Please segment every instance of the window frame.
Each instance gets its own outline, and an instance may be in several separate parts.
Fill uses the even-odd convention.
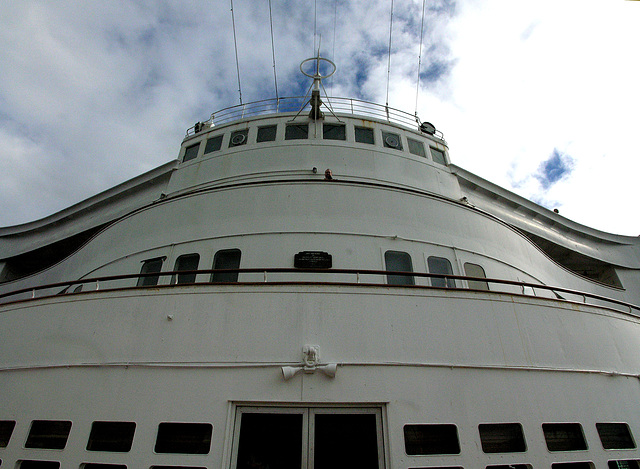
[[[180,271],[185,271],[198,270],[199,265],[200,261],[200,253],[187,253],[181,255],[176,258],[173,271],[178,273],[172,274],[171,283],[172,285],[189,284],[196,283],[197,278],[197,274],[181,274]],[[197,257],[197,264],[195,269],[179,269],[179,262],[184,258],[193,257]],[[186,281],[191,278],[193,275],[193,281]],[[181,280],[181,278],[186,278],[185,280]]]
[[[201,141],[198,142],[185,147],[184,154],[183,153],[182,163],[188,162],[193,160],[197,158],[199,154],[200,144],[201,146]],[[190,153],[190,150],[192,150],[195,149],[195,154],[191,151]]]
[[[412,256],[408,253],[404,251],[393,250],[385,250],[383,254],[384,269],[385,271],[400,272],[408,272],[415,273],[413,266]],[[402,275],[386,274],[386,282],[388,285],[401,286],[414,285],[416,284],[414,275]],[[408,258],[408,266],[409,270],[389,270],[389,260],[388,256],[395,256],[399,254],[407,260]],[[394,262],[401,260],[397,256]]]

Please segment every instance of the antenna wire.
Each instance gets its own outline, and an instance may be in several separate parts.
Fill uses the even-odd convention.
[[[420,37],[420,41],[418,61],[417,81],[416,92],[416,102],[415,115],[417,119],[418,113],[418,98],[420,81],[421,59],[422,48],[423,40],[424,18],[425,12],[425,6],[426,0],[423,0],[422,11],[421,30]]]
[[[389,101],[389,93],[390,71],[391,48],[392,35],[393,13],[393,6],[394,0],[391,0],[391,4],[390,25],[389,42],[388,61],[387,83],[386,100],[386,106],[388,109]]]
[[[272,13],[271,0],[269,0],[269,10],[270,20],[271,34],[272,52],[273,62],[274,78],[276,98],[276,103],[279,104],[279,99],[277,83],[276,68],[276,63],[275,52],[274,39],[273,28]]]
[[[233,0],[230,0],[231,7],[231,11],[233,30],[234,38],[235,54],[237,71],[238,83],[238,87],[240,103],[242,106],[242,97],[241,86],[240,75],[238,55],[238,50],[236,36],[236,32],[234,14],[233,4]]]

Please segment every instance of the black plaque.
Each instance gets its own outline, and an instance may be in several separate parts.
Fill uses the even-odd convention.
[[[326,252],[316,251],[302,251],[294,255],[294,268],[307,268],[328,269],[332,267],[332,256]]]

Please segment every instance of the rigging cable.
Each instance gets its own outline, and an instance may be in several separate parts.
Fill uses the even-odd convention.
[[[387,86],[386,99],[387,114],[388,114],[389,96],[390,69],[391,49],[392,32],[393,16],[393,5],[394,1],[391,0],[391,4],[390,25],[389,42],[388,61]]]
[[[233,4],[233,0],[230,0],[231,7],[231,11],[233,30],[234,37],[235,53],[236,63],[238,82],[238,87],[240,103],[242,106],[242,98],[241,87],[240,76],[238,56],[238,50],[237,46],[236,33],[234,15]]]
[[[317,0],[314,0],[314,42],[313,53],[312,57],[316,55],[316,43],[317,31],[316,33],[317,25]]]
[[[276,65],[275,52],[274,39],[273,28],[272,13],[271,0],[269,0],[269,10],[270,20],[271,34],[272,52],[273,62],[274,78],[276,98],[276,106],[278,106],[279,102],[278,88],[277,86]]]
[[[426,0],[423,0],[422,11],[421,29],[420,38],[419,54],[418,61],[417,83],[416,90],[416,102],[415,115],[417,120],[418,114],[418,97],[420,81],[421,58],[423,39],[424,20],[425,6]]]

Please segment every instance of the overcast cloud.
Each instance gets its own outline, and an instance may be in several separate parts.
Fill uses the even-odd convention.
[[[640,104],[640,62],[637,58],[640,41],[640,2],[620,0],[427,0],[418,105],[418,115],[445,133],[453,163],[544,205],[579,223],[607,231],[636,236],[640,234],[640,212],[636,207],[636,181],[640,166],[637,133]],[[0,227],[42,218],[175,158],[186,129],[215,110],[239,103],[238,86],[229,1],[41,1],[2,2],[0,16]],[[333,95],[360,98],[381,103],[386,101],[390,0],[317,0],[317,29],[322,55],[334,59],[339,71],[324,85]],[[243,102],[275,96],[268,0],[234,0]],[[272,0],[279,96],[303,95],[310,82],[299,74],[298,63],[314,54],[314,0]],[[422,0],[395,0],[394,9],[389,105],[413,113],[416,108],[416,87]]]

